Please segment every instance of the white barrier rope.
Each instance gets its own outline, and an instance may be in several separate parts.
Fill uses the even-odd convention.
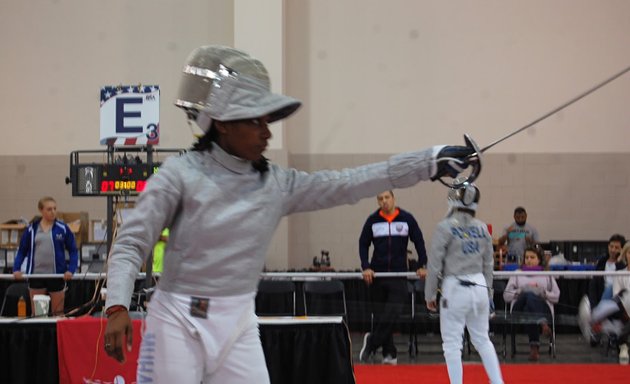
[[[494,271],[493,273],[495,278],[506,279],[512,276],[526,276],[530,275],[545,276],[551,276],[559,278],[580,278],[584,279],[596,276],[630,276],[630,270],[626,270],[616,271],[513,271]],[[362,272],[265,272],[261,274],[261,278],[268,279],[287,279],[298,281],[324,279],[363,279]],[[376,272],[374,277],[405,277],[409,279],[420,279],[414,272]],[[106,278],[107,274],[103,273],[91,273],[75,274],[71,280],[97,280]],[[63,278],[64,274],[23,274],[24,279],[57,278]],[[0,274],[0,280],[14,280],[13,274]],[[137,273],[136,279],[142,279],[146,278],[146,273]],[[154,273],[155,276],[159,276],[159,273]]]

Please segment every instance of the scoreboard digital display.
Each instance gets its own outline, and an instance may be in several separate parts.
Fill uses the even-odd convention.
[[[147,164],[143,163],[137,164],[76,164],[72,165],[73,193],[74,196],[128,195],[137,195],[145,189],[147,179],[153,174],[157,173],[160,163]]]

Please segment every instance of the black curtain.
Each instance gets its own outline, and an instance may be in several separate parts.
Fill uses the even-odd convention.
[[[272,384],[319,384],[323,383],[332,384],[355,384],[353,371],[350,340],[346,324],[342,324],[296,325],[260,325],[261,339]]]
[[[56,322],[31,324],[23,322],[1,324],[0,329],[0,360],[2,364],[0,375],[0,381],[7,383],[18,384],[40,383],[45,384],[49,383],[54,384],[59,382]]]

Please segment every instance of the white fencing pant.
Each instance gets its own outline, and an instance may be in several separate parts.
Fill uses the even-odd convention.
[[[209,297],[209,304],[206,318],[194,317],[190,314],[191,296],[166,292],[157,289],[153,295],[150,302],[138,360],[137,383],[192,383],[217,384],[229,383],[238,384],[261,383],[266,384],[270,382],[258,330],[257,318],[254,309],[255,292],[242,295],[226,297]]]
[[[463,380],[463,370],[461,358],[463,343],[464,327],[467,327],[471,337],[471,341],[481,357],[485,370],[492,384],[502,384],[503,380],[497,355],[493,345],[489,338],[489,306],[488,291],[485,280],[482,274],[472,274],[474,275],[448,276],[442,282],[442,296],[440,302],[440,326],[445,359],[451,384],[461,384]],[[460,280],[472,282],[478,285],[466,286],[461,284]]]
[[[592,310],[591,324],[601,322],[601,331],[607,334],[619,336],[623,331],[624,326],[621,320],[617,319],[608,319],[609,316],[621,310],[617,301],[608,299],[609,300],[601,300],[596,307]]]

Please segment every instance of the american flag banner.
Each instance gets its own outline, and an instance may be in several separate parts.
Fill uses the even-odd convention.
[[[102,86],[100,93],[100,145],[122,146],[155,145],[159,144],[159,85],[118,85],[116,86]]]

